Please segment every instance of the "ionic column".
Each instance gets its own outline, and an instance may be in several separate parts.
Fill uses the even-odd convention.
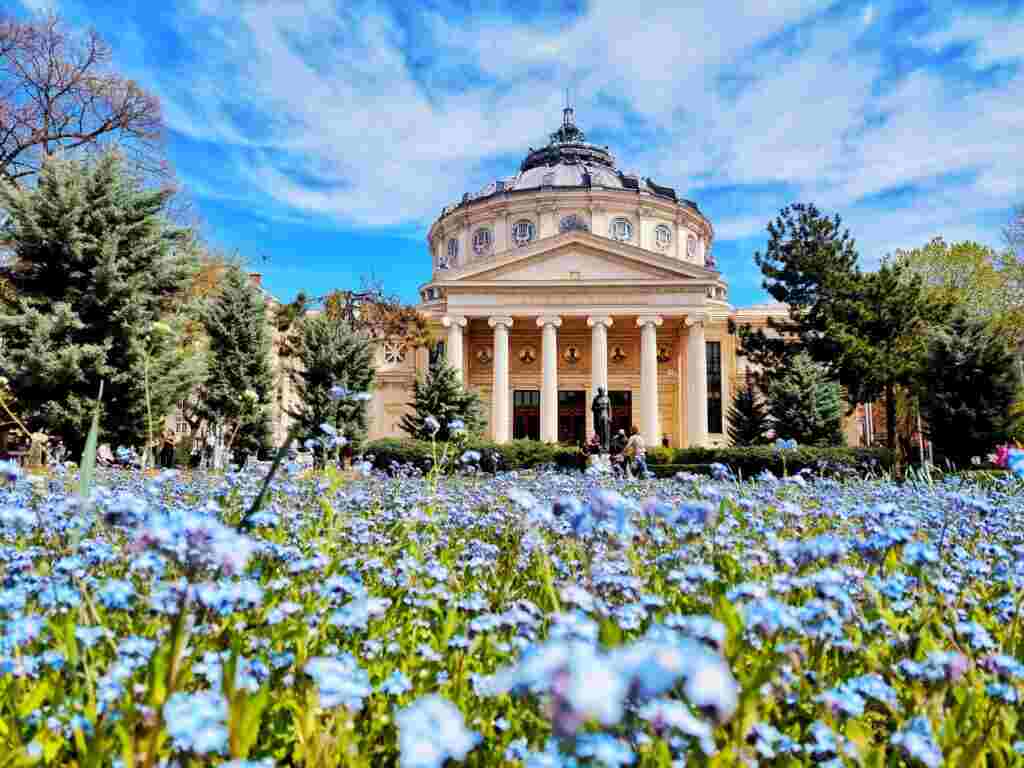
[[[543,377],[540,398],[540,440],[546,442],[558,442],[558,398],[557,365],[558,356],[557,347],[557,330],[563,322],[558,316],[543,316],[537,318],[537,325],[542,328],[542,355]]]
[[[593,393],[596,394],[597,388],[602,387],[608,393],[608,351],[607,334],[608,330],[613,324],[613,319],[607,316],[602,317],[588,317],[587,324],[592,330],[592,344],[591,363],[592,385]]]
[[[707,381],[705,332],[706,314],[687,316],[685,323],[688,328],[686,365],[687,397],[687,442],[689,447],[700,447],[706,444],[707,432]]]
[[[455,370],[460,381],[464,378],[463,367],[463,330],[467,324],[467,318],[460,316],[444,316],[441,321],[443,326],[448,329],[448,336],[446,344],[446,356],[448,364]]]
[[[659,410],[658,405],[658,372],[656,328],[664,323],[660,316],[638,316],[637,323],[641,330],[641,369],[640,430],[646,445],[651,448],[660,444]]]
[[[512,317],[489,317],[488,323],[494,332],[492,410],[492,433],[494,441],[498,443],[507,442],[510,438],[509,369],[509,331],[513,323]]]

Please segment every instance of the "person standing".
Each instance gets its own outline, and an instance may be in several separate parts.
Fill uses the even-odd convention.
[[[165,468],[170,468],[174,467],[175,449],[176,440],[174,432],[169,429],[164,429],[162,436],[160,455],[160,465]]]
[[[642,436],[637,426],[633,425],[630,431],[630,436],[626,446],[625,452],[627,457],[630,462],[632,471],[631,474],[641,477],[646,477],[648,473],[646,462],[646,447]]]

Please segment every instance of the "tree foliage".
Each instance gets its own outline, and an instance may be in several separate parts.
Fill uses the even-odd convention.
[[[366,401],[355,397],[335,398],[330,391],[336,384],[351,393],[368,393],[372,387],[375,375],[371,342],[367,335],[353,328],[347,322],[322,314],[311,314],[301,318],[295,329],[291,375],[300,404],[288,413],[297,421],[305,438],[319,439],[323,437],[321,425],[326,423],[337,429],[338,433],[358,444],[365,436],[367,425]]]
[[[189,306],[182,300],[196,265],[194,241],[190,231],[170,225],[163,215],[171,192],[146,190],[126,172],[120,155],[111,153],[89,162],[52,158],[45,163],[37,185],[27,189],[0,181],[0,207],[6,216],[5,236],[14,256],[0,272],[16,293],[13,303],[0,310],[0,331],[7,340],[0,368],[33,425],[63,436],[70,448],[82,447],[101,381],[105,382],[102,425],[106,440],[137,445],[148,430],[149,412],[158,424],[193,387],[202,373],[202,359],[180,343],[182,322]]]
[[[769,240],[765,252],[755,252],[755,261],[763,275],[762,286],[774,299],[787,305],[789,317],[784,320],[769,318],[769,326],[777,335],[769,335],[760,329],[740,328],[741,353],[765,371],[774,369],[796,353],[807,352],[815,359],[826,363],[838,375],[837,364],[840,357],[835,343],[825,333],[831,319],[829,312],[834,303],[850,294],[858,277],[855,244],[848,231],[842,229],[839,215],[828,218],[812,204],[796,204],[783,208],[777,218],[768,225]]]
[[[842,427],[843,404],[840,385],[830,375],[825,366],[815,362],[808,353],[799,353],[789,358],[784,368],[778,369],[767,380],[765,387],[765,397],[776,434],[780,438],[796,440],[798,444],[818,446],[834,446],[843,444]]]
[[[772,427],[770,417],[766,406],[756,387],[753,376],[748,376],[745,385],[736,389],[730,408],[728,432],[732,446],[751,446],[764,444]]]
[[[765,254],[754,256],[765,278],[763,285],[772,296],[790,307],[787,321],[769,321],[777,337],[747,328],[740,328],[741,352],[770,374],[786,367],[793,356],[805,353],[826,368],[846,390],[846,406],[885,397],[887,413],[887,448],[896,450],[895,415],[897,388],[912,381],[920,372],[924,360],[926,329],[943,318],[950,306],[922,290],[923,278],[910,270],[904,262],[883,263],[876,272],[862,272],[858,265],[855,243],[848,231],[840,230],[840,217],[827,218],[812,205],[795,205],[783,209],[777,219],[768,226],[769,240]]]
[[[424,377],[418,377],[414,383],[413,399],[410,405],[413,410],[402,417],[400,427],[411,437],[424,440],[448,441],[452,436],[449,424],[457,420],[462,421],[468,434],[477,433],[482,430],[481,403],[477,394],[464,388],[454,368],[441,360],[429,367]],[[425,424],[428,418],[434,418],[438,423],[439,427],[436,433]]]
[[[1018,255],[1012,249],[1001,251],[973,242],[946,243],[942,238],[935,238],[922,248],[896,252],[895,262],[904,268],[904,276],[919,276],[930,303],[957,307],[970,319],[986,324],[995,331],[1009,335],[1019,343],[1024,342],[1024,249]]]
[[[47,156],[59,153],[68,157],[78,152],[119,147],[138,169],[149,172],[168,173],[159,153],[163,126],[159,100],[111,68],[111,48],[92,30],[80,34],[69,29],[59,16],[52,13],[26,23],[9,17],[0,18],[0,178],[17,183],[36,176]]]
[[[210,424],[223,426],[228,446],[251,454],[268,446],[273,386],[273,374],[271,366],[271,334],[264,297],[239,266],[231,266],[224,274],[219,292],[205,305],[202,316],[209,347],[210,369],[198,396],[198,413]]]
[[[1010,410],[1021,384],[1012,350],[1005,336],[963,313],[958,313],[946,328],[937,329],[931,334],[926,371],[917,389],[926,431],[933,443],[936,454],[958,466],[966,466],[974,456],[986,457],[995,444],[1006,439],[1011,425]]]

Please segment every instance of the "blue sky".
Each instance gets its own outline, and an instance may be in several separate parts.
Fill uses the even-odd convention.
[[[1012,206],[1024,200],[1024,2],[892,3],[875,0],[828,4],[801,0],[735,3],[516,0],[472,3],[251,0],[21,0],[23,13],[51,5],[75,23],[93,25],[113,44],[117,66],[161,97],[168,127],[168,155],[197,207],[209,240],[245,256],[279,298],[352,286],[371,273],[410,301],[430,274],[425,232],[442,207],[516,170],[529,146],[539,146],[558,124],[565,86],[576,93],[577,121],[592,141],[612,147],[622,167],[672,186],[700,205],[716,227],[715,253],[738,306],[764,299],[752,254],[766,244],[765,225],[787,202],[806,201],[842,216],[869,267],[888,252],[923,244],[935,236],[998,245]]]

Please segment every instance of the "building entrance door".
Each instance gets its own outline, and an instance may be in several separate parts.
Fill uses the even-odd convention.
[[[513,439],[526,439],[539,440],[540,435],[539,418],[540,390],[515,390],[513,394]]]
[[[585,444],[586,416],[586,391],[558,391],[558,438],[559,442],[581,446]]]
[[[611,434],[615,435],[620,429],[624,430],[628,437],[632,423],[632,391],[609,391],[609,396],[611,404]]]

